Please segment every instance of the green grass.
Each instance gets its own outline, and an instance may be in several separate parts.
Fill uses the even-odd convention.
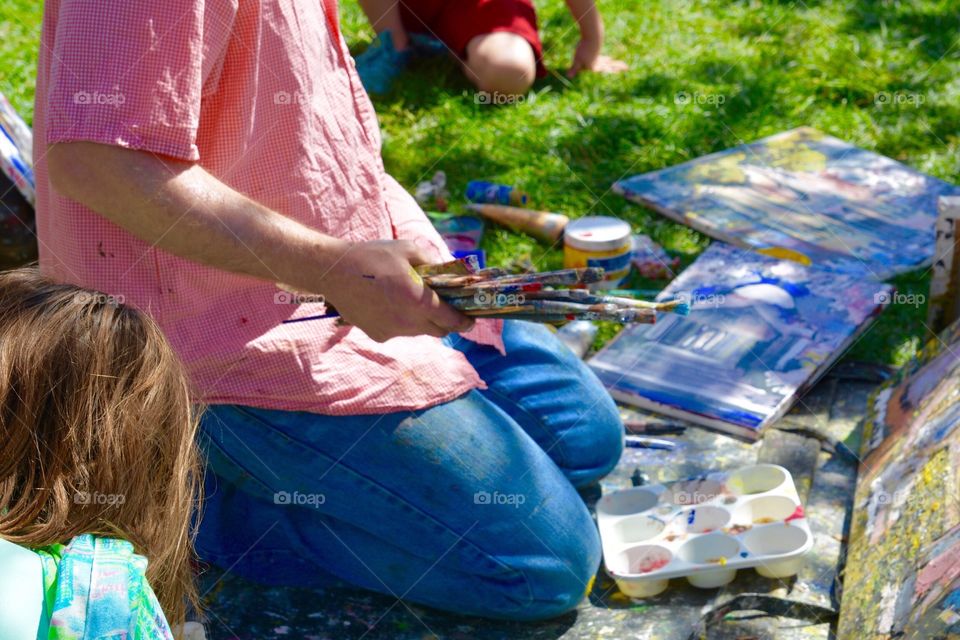
[[[4,0],[0,5],[0,90],[10,101],[14,107],[28,122],[32,121],[34,89],[36,80],[36,65],[42,15],[42,2],[30,0]]]
[[[661,168],[796,126],[810,125],[856,144],[893,157],[940,178],[958,182],[957,150],[960,127],[960,16],[951,2],[771,2],[610,0],[601,4],[607,27],[607,52],[630,63],[631,71],[621,76],[584,75],[571,83],[553,75],[537,83],[524,104],[498,108],[474,104],[472,88],[450,61],[426,61],[403,77],[402,87],[375,102],[385,134],[384,158],[389,171],[410,188],[439,169],[446,171],[454,194],[461,194],[469,179],[487,179],[520,186],[530,194],[537,207],[574,215],[612,215],[624,218],[688,262],[709,243],[705,237],[611,194],[610,185],[618,178]],[[901,365],[926,336],[925,310],[899,305],[887,310],[876,325],[855,345],[847,357]],[[548,68],[564,70],[578,35],[562,2],[537,2]],[[562,252],[496,228],[483,242],[494,265],[527,253],[540,269],[560,265]],[[350,46],[360,50],[373,35],[355,6],[343,9]],[[929,274],[915,273],[897,278],[896,285],[905,293],[927,294]],[[724,96],[723,105],[679,105],[674,98],[678,92]],[[922,95],[923,105],[876,105],[878,92]],[[610,337],[616,329],[607,326],[601,336]]]
[[[583,75],[571,83],[558,74],[539,81],[522,104],[498,108],[475,104],[473,90],[452,61],[440,59],[416,63],[392,93],[375,101],[384,133],[384,157],[388,170],[410,189],[439,169],[445,170],[453,194],[461,194],[469,179],[487,179],[520,186],[530,194],[536,206],[577,216],[591,214],[621,216],[689,262],[709,243],[705,237],[611,194],[609,185],[620,177],[657,169],[796,126],[809,125],[897,159],[940,178],[958,183],[958,133],[960,129],[960,19],[953,0],[877,1],[725,1],[607,0],[600,2],[607,28],[607,52],[630,63],[631,70],[622,76]],[[40,9],[28,0],[5,0],[0,11],[0,46],[4,67],[0,87],[24,114],[30,115]],[[891,307],[847,357],[900,365],[925,337],[925,308]],[[537,1],[547,66],[558,71],[566,68],[578,34],[562,1]],[[527,255],[540,269],[559,266],[562,253],[520,235],[492,228],[483,242],[493,265]],[[353,50],[361,50],[374,35],[353,0],[343,0],[343,29]],[[723,105],[677,104],[673,98],[680,91],[724,96]],[[902,292],[926,294],[929,276],[920,272],[896,279]],[[923,105],[876,105],[877,93],[922,96]]]

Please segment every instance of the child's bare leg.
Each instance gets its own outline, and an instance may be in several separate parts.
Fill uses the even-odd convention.
[[[524,38],[516,34],[507,32],[495,32],[474,37],[467,45],[467,58],[464,66],[467,77],[478,89],[492,93],[496,92],[509,95],[521,94],[527,91],[533,83],[536,73],[536,62],[533,48]]]
[[[392,0],[357,0],[377,34],[387,31],[391,31],[393,46],[396,51],[404,51],[409,45],[409,39],[402,22],[399,3]]]

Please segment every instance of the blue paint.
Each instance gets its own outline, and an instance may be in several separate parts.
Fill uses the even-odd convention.
[[[694,523],[696,510],[692,509],[689,513],[688,515],[688,519],[687,523],[688,525],[692,525]]]
[[[712,285],[697,287],[690,294],[695,297],[705,297],[735,294],[738,288],[755,285],[764,284],[778,287],[784,290],[793,298],[806,296],[810,294],[810,289],[801,283],[789,282],[779,278],[766,276],[760,273],[752,273],[750,277],[738,281],[735,286],[725,285]]]
[[[942,602],[943,608],[960,609],[960,589],[954,589]]]
[[[458,259],[464,259],[472,256],[476,258],[477,264],[477,268],[485,268],[486,264],[486,260],[485,251],[482,249],[472,249],[470,250],[452,250],[451,252],[454,257]]]

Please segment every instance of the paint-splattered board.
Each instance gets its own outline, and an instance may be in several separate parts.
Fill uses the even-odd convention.
[[[755,248],[783,247],[807,256],[816,264],[837,270],[863,271],[879,280],[929,264],[933,255],[937,196],[960,194],[960,188],[921,173],[891,159],[854,146],[805,126],[675,166],[615,182],[613,190],[670,218],[723,241]]]
[[[852,520],[839,638],[945,638],[960,634],[960,412],[960,322],[931,340],[918,358],[872,396],[864,430],[865,445]]]
[[[936,225],[936,239],[929,298],[927,324],[932,331],[940,331],[960,317],[960,250],[960,196],[946,196],[938,199],[938,219]]]
[[[586,499],[591,506],[602,493],[631,486],[635,480],[662,482],[695,475],[709,469],[731,469],[761,460],[788,466],[806,497],[807,511],[816,540],[813,554],[797,579],[781,581],[745,575],[720,590],[705,591],[683,586],[641,603],[625,598],[601,570],[590,597],[575,612],[554,620],[531,624],[488,621],[442,613],[375,594],[348,589],[304,590],[261,587],[212,569],[202,579],[208,605],[207,636],[212,640],[331,640],[335,639],[394,640],[532,640],[536,639],[605,640],[644,638],[663,640],[684,640],[698,633],[703,613],[742,594],[760,593],[811,606],[814,614],[800,619],[774,616],[761,618],[731,614],[708,626],[705,638],[711,640],[741,638],[827,640],[829,632],[828,613],[836,608],[831,598],[841,550],[842,529],[853,490],[855,466],[840,457],[821,452],[816,456],[817,470],[812,475],[807,462],[809,449],[746,443],[691,426],[679,437],[676,451],[628,449],[617,468]],[[872,383],[842,381],[832,376],[823,380],[782,422],[786,426],[818,431],[852,446]]]
[[[663,314],[654,325],[627,327],[587,363],[615,398],[626,403],[686,419],[749,439],[757,439],[764,428],[782,416],[793,403],[868,325],[890,299],[890,286],[871,279],[805,266],[794,261],[774,258],[716,241],[658,295],[659,301],[677,297],[690,303],[691,315]]]

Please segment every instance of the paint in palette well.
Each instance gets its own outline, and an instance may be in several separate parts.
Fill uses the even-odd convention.
[[[740,568],[753,568],[766,577],[785,577],[799,572],[805,554],[812,546],[812,535],[790,474],[780,466],[760,464],[730,473],[715,473],[671,484],[636,487],[605,496],[597,503],[597,515],[607,569],[623,593],[631,597],[650,597],[667,589],[670,578],[685,577],[694,587],[715,588],[731,582]]]

